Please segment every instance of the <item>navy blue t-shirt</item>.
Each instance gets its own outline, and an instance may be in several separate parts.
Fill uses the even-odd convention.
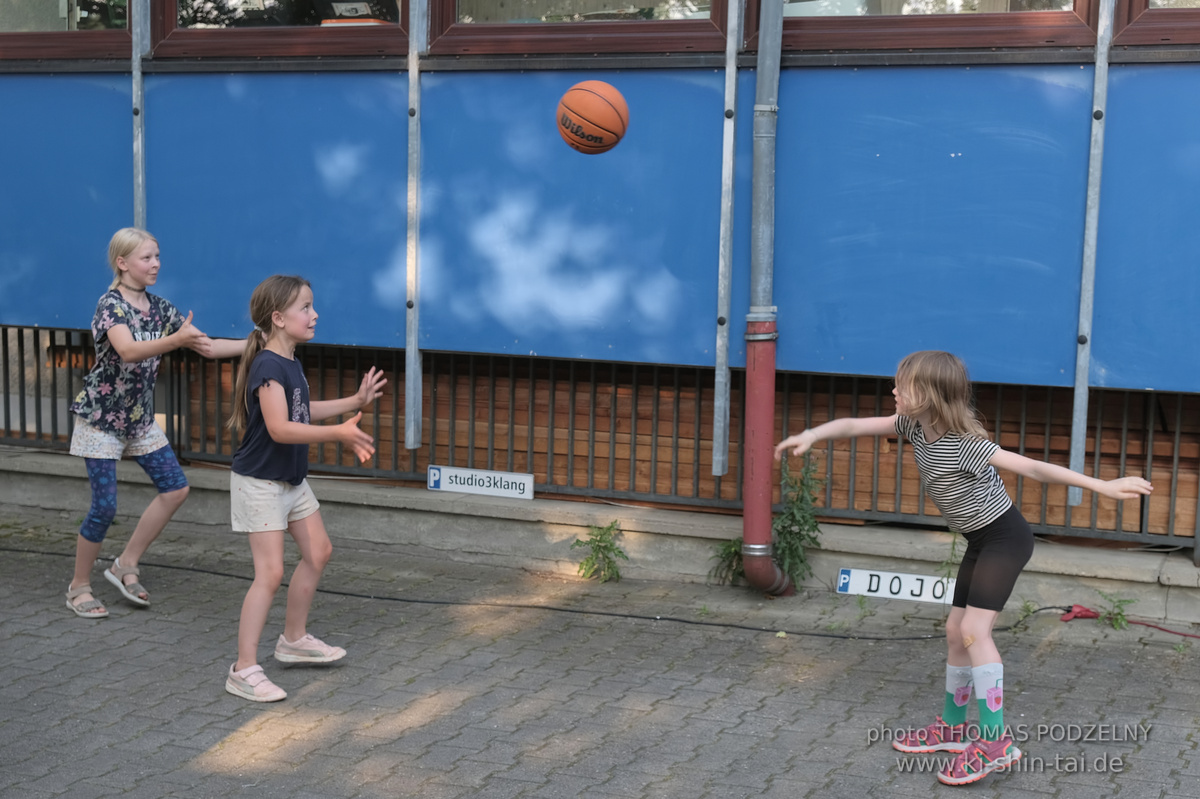
[[[248,421],[245,433],[233,460],[232,470],[241,475],[299,485],[307,475],[309,446],[305,444],[279,444],[271,438],[263,418],[257,390],[272,380],[282,386],[288,399],[290,421],[309,424],[311,420],[309,386],[299,361],[285,358],[269,350],[263,350],[255,356],[248,373],[247,388]]]

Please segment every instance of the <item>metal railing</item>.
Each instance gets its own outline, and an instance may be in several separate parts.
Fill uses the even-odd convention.
[[[714,372],[707,368],[423,352],[423,445],[414,451],[403,448],[404,354],[401,350],[320,346],[301,348],[314,401],[352,394],[367,367],[381,367],[389,381],[383,396],[365,411],[362,426],[376,435],[377,455],[362,465],[335,443],[313,446],[313,471],[423,484],[427,467],[432,464],[532,473],[537,493],[736,511],[741,501],[742,373],[734,372],[731,396],[730,475],[711,475]],[[1079,507],[1067,505],[1067,489],[1005,474],[1011,493],[1036,532],[1193,548],[1200,511],[1200,394],[1092,389],[1087,461],[1090,473],[1106,478],[1141,473],[1157,485],[1153,497],[1120,503],[1089,493]],[[68,407],[94,357],[89,333],[77,330],[0,327],[3,397],[1,443],[66,451],[73,424]],[[824,483],[817,500],[824,518],[940,527],[940,518],[921,490],[910,448],[894,437],[830,441],[814,452],[823,461]],[[164,359],[156,400],[158,417],[181,458],[198,462],[229,463],[237,440],[227,428],[235,365],[177,353]],[[994,440],[1010,451],[1064,465],[1069,461],[1071,389],[981,384],[976,386],[978,407]],[[778,375],[776,429],[779,437],[836,417],[892,414],[890,379],[806,374]]]

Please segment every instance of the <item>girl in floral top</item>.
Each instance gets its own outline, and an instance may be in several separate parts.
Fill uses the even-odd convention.
[[[128,543],[104,576],[135,606],[149,606],[149,595],[139,582],[139,560],[189,494],[186,479],[164,433],[155,423],[153,411],[154,387],[162,354],[185,347],[211,358],[236,357],[244,345],[244,340],[211,339],[193,325],[190,311],[185,318],[172,303],[147,291],[156,281],[160,267],[158,242],[150,233],[136,228],[124,228],[113,235],[107,256],[115,277],[108,291],[99,300],[91,327],[97,358],[70,410],[76,415],[70,453],[84,458],[93,495],[91,506],[81,526],[77,543],[74,575],[67,592],[67,607],[80,617],[96,619],[108,616],[107,608],[91,594],[90,574],[116,510],[116,462],[125,454],[135,459],[160,491],[142,515]]]

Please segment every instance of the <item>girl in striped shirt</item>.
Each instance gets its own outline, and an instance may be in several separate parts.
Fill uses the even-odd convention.
[[[943,784],[966,785],[1020,760],[1021,755],[1003,721],[1003,665],[991,633],[997,617],[1010,596],[1019,573],[1033,553],[1033,531],[1010,499],[997,470],[1002,469],[1042,482],[1084,488],[1120,501],[1150,494],[1153,486],[1140,476],[1129,476],[1107,481],[1092,478],[1063,467],[1006,451],[990,440],[975,412],[967,369],[959,358],[945,351],[920,351],[905,357],[898,366],[893,392],[897,412],[889,417],[837,419],[785,439],[775,447],[776,460],[788,452],[801,456],[820,440],[898,434],[911,442],[923,486],[953,531],[962,533],[967,541],[946,626],[948,652],[943,713],[925,728],[913,730],[893,741],[894,748],[907,753],[954,752],[958,756],[936,775]],[[966,713],[973,687],[980,712],[979,734],[973,741],[967,733]]]

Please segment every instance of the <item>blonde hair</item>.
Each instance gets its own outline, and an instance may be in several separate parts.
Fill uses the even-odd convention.
[[[108,249],[108,263],[114,274],[114,278],[109,288],[113,289],[119,285],[121,278],[121,272],[117,264],[118,260],[127,258],[146,241],[152,241],[158,245],[158,240],[146,230],[134,227],[127,227],[119,230],[112,236]]]
[[[275,312],[283,312],[296,299],[303,287],[312,287],[308,280],[298,276],[273,275],[260,283],[253,291],[250,302],[250,316],[256,327],[247,339],[235,379],[233,412],[227,424],[229,429],[239,432],[243,431],[248,421],[247,383],[250,366],[258,353],[265,347],[273,327],[272,317]]]
[[[906,356],[898,366],[895,379],[896,385],[908,397],[910,416],[927,414],[933,427],[975,438],[990,439],[989,435],[977,416],[968,372],[962,361],[951,353],[940,351],[919,351]]]

